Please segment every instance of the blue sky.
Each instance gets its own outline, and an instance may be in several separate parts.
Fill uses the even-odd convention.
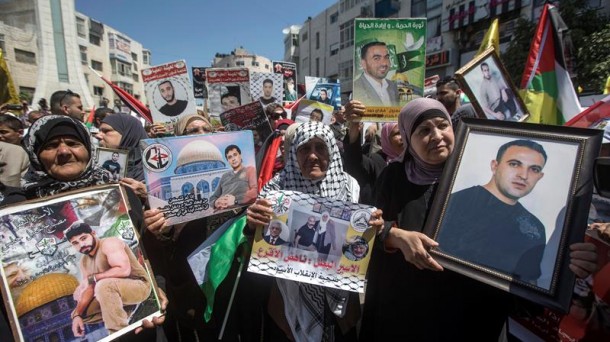
[[[309,16],[314,17],[335,2],[331,0],[180,0],[169,1],[148,0],[75,0],[76,10],[90,17],[114,28],[141,43],[152,52],[152,64],[156,65],[184,58],[189,66],[209,66],[216,52],[229,53],[235,48],[241,46],[250,52],[275,60],[283,59],[284,50],[282,29],[294,24],[302,24]]]

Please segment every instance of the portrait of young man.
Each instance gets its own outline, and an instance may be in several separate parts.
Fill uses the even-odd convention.
[[[531,140],[519,139],[509,141],[500,146],[496,154],[489,164],[491,176],[486,184],[469,187],[451,194],[440,230],[437,237],[440,251],[463,260],[500,271],[522,281],[536,284],[541,274],[541,263],[545,250],[547,238],[545,227],[541,220],[522,205],[521,200],[530,194],[545,175],[544,170],[548,157],[543,145]]]
[[[360,65],[363,71],[362,75],[354,80],[353,89],[353,98],[360,101],[367,106],[377,106],[394,107],[399,105],[399,94],[397,86],[395,82],[385,78],[390,71],[391,63],[389,51],[385,43],[377,41],[366,44],[361,48],[360,55]]]
[[[267,105],[272,103],[277,102],[277,100],[273,95],[274,87],[273,80],[272,80],[268,78],[263,81],[263,94],[259,99],[259,100],[263,105]]]
[[[230,145],[225,148],[225,156],[231,169],[223,174],[219,182],[218,186],[209,200],[211,205],[214,209],[221,210],[234,206],[247,204],[253,201],[257,195],[257,184],[256,171],[253,166],[244,166],[242,157],[241,150],[237,145]]]
[[[176,94],[175,89],[173,84],[170,80],[166,80],[158,84],[158,89],[163,99],[165,100],[166,104],[159,108],[159,111],[163,114],[172,117],[179,115],[183,113],[187,107],[188,103],[186,100],[181,100],[176,98]]]

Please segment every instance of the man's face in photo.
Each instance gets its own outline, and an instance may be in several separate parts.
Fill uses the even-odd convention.
[[[270,82],[266,82],[264,83],[263,84],[263,95],[265,98],[269,98],[272,96],[273,90],[273,84]]]
[[[362,244],[355,244],[352,249],[353,251],[354,256],[361,258],[364,257],[364,256],[366,252],[366,247]]]
[[[488,65],[482,65],[481,68],[482,74],[483,72],[483,77],[488,80],[492,77],[491,76],[490,69]]]
[[[391,66],[389,53],[387,47],[379,45],[381,46],[370,46],[367,51],[364,59],[361,59],[361,66],[364,71],[370,76],[380,81],[385,78],[389,71]]]
[[[315,225],[315,218],[312,216],[311,216],[308,218],[307,225],[309,228],[313,228]]]
[[[275,238],[279,237],[280,233],[281,233],[282,229],[281,225],[278,223],[274,223],[270,226],[269,230],[270,234],[271,237]]]
[[[76,236],[72,237],[69,241],[73,248],[80,253],[89,255],[95,248],[97,242],[93,234],[84,233]]]
[[[119,154],[117,153],[113,153],[112,156],[112,161],[117,162],[119,158]]]
[[[328,96],[327,95],[327,91],[325,90],[321,90],[320,93],[320,98],[323,102],[324,101],[326,100]]]
[[[226,111],[240,106],[240,102],[236,96],[231,95],[224,97],[221,101],[223,111]]]
[[[171,102],[173,101],[175,97],[173,85],[169,82],[164,82],[159,85],[159,88],[161,95],[166,102]]]
[[[493,179],[499,191],[505,196],[513,200],[518,200],[527,195],[533,190],[537,183],[545,174],[541,171],[546,163],[542,154],[530,148],[521,146],[510,146],[506,151],[499,162],[495,160],[491,161],[491,166],[493,175]]]
[[[310,114],[310,121],[315,122],[321,122],[322,120],[322,114],[320,112],[316,111],[312,111]]]
[[[233,149],[228,152],[226,156],[229,163],[234,170],[240,167],[242,162],[242,159],[241,154],[235,149]]]

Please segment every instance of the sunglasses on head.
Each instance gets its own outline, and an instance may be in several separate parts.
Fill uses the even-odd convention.
[[[71,96],[75,94],[69,89],[67,89],[64,94],[60,99],[59,103],[61,106],[65,98],[69,95]]]

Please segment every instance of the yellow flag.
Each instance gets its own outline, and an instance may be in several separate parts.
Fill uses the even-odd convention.
[[[0,104],[8,103],[19,104],[19,98],[14,86],[11,76],[9,72],[8,67],[3,57],[3,53],[0,48]]]
[[[609,94],[610,92],[610,75],[607,79],[604,90],[603,89],[603,94]]]
[[[479,55],[489,48],[493,46],[498,56],[500,52],[499,47],[499,21],[497,17],[493,21],[490,27],[487,31],[483,39],[480,47],[475,57]]]

